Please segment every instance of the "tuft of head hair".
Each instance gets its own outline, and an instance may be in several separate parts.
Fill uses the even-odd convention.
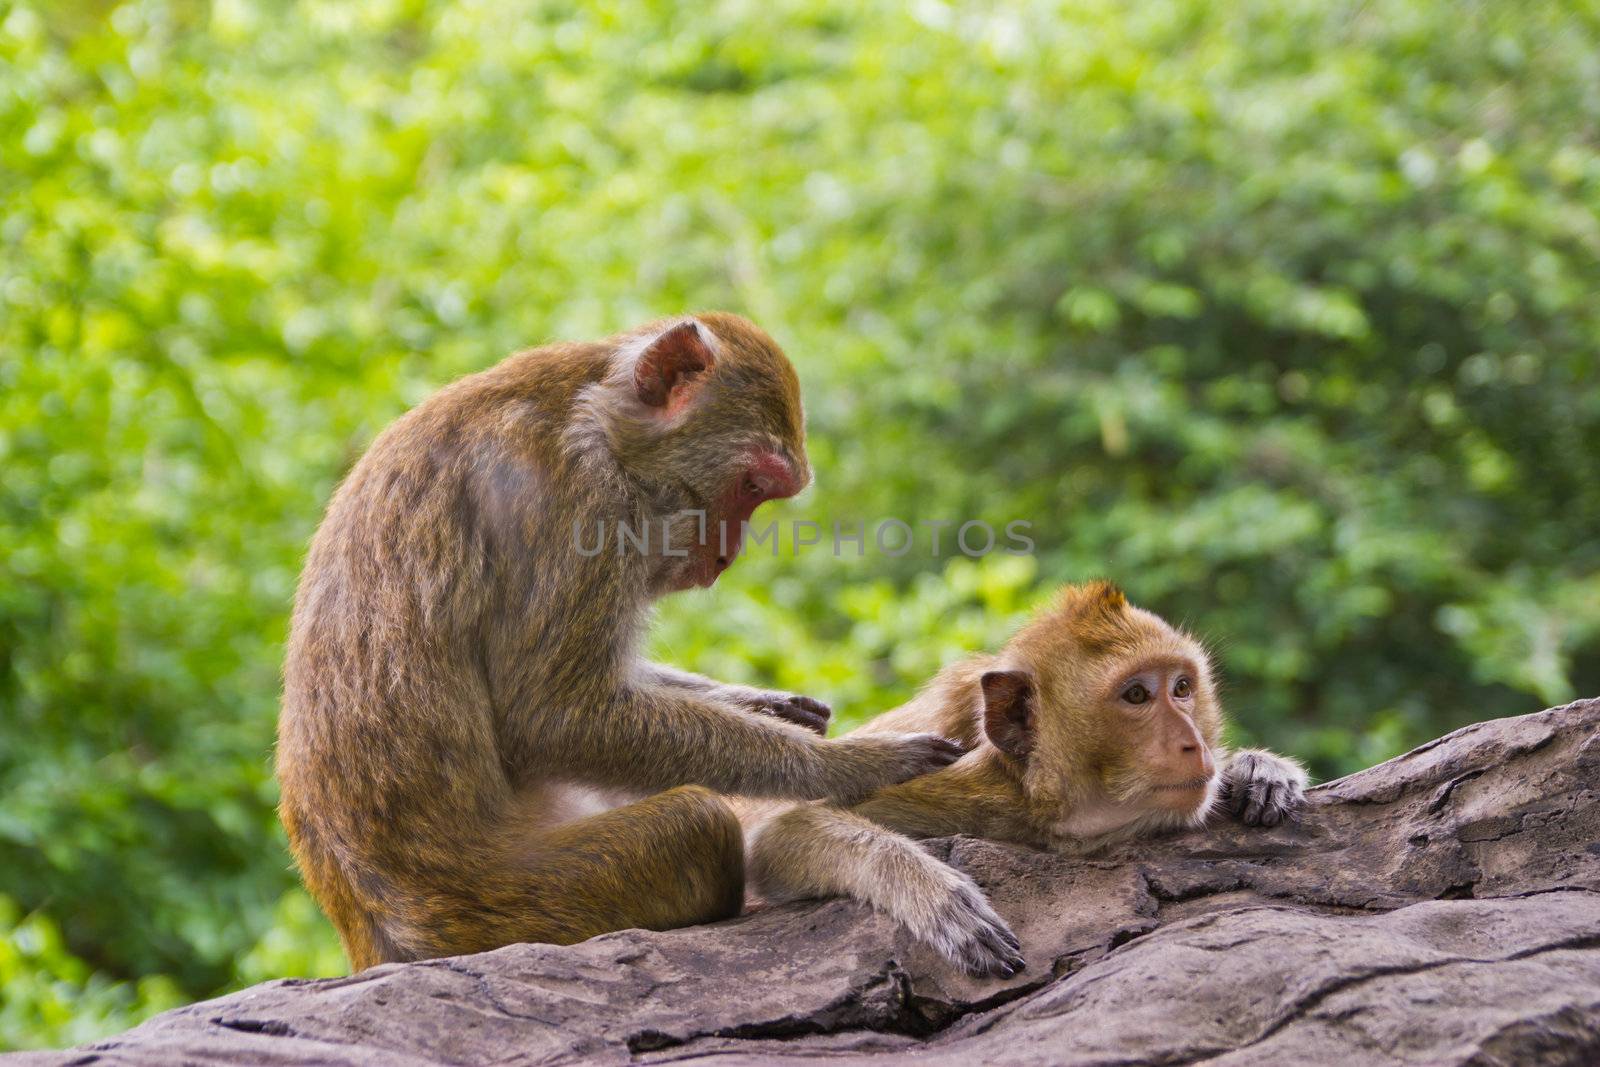
[[[1063,604],[1070,602],[1078,611],[1114,612],[1119,611],[1127,605],[1127,599],[1122,590],[1113,582],[1103,579],[1096,579],[1076,585],[1069,585],[1062,590],[1060,597]]]
[[[1125,595],[1119,587],[1110,581],[1099,579],[1063,587],[1053,607],[1043,614],[1051,631],[1068,633],[1087,651],[1096,653],[1116,650],[1138,640],[1140,632]]]

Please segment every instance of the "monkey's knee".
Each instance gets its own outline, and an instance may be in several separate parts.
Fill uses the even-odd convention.
[[[678,891],[667,896],[676,898],[684,916],[670,925],[692,925],[736,916],[742,909],[744,890],[744,840],[742,827],[730,806],[718,794],[699,786],[683,786],[664,792],[641,803],[649,810],[652,827],[660,837],[659,844],[663,855],[670,857]]]
[[[743,906],[745,861],[743,828],[731,807],[715,793],[700,786],[688,786],[668,791],[673,803],[682,809],[682,817],[688,825],[685,865],[691,889],[690,902],[703,916],[694,921],[709,922],[738,915]]]

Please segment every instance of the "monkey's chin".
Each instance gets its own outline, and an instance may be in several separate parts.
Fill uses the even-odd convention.
[[[732,558],[722,557],[697,557],[691,559],[678,573],[672,587],[674,591],[684,591],[692,589],[708,589],[714,586],[721,574],[731,566]]]

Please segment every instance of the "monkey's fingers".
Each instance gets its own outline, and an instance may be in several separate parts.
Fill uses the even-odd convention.
[[[1286,795],[1280,800],[1286,821],[1299,824],[1306,804],[1304,789],[1297,784],[1292,783],[1285,791]]]
[[[984,952],[983,958],[973,958],[966,966],[968,973],[975,977],[1004,979],[1012,977],[1026,969],[1026,962],[1018,950],[1011,947],[1001,938],[986,930],[979,938]]]
[[[815,699],[799,695],[790,697],[787,707],[792,716],[790,720],[825,736],[831,713],[829,705]]]
[[[1251,802],[1246,808],[1242,818],[1247,825],[1273,827],[1285,821],[1299,822],[1299,809],[1303,804],[1303,794],[1296,789],[1294,783],[1268,778],[1250,783]]]
[[[778,717],[807,729],[821,736],[826,736],[827,732],[829,719],[827,714],[819,714],[802,709],[792,708],[776,713]]]
[[[1225,779],[1220,795],[1224,806],[1229,813],[1236,818],[1242,818],[1250,797],[1250,782],[1237,780],[1231,776]]]
[[[823,702],[804,696],[773,692],[765,695],[751,706],[757,711],[795,724],[825,736],[832,709]]]
[[[1270,806],[1264,811],[1263,825],[1274,826],[1282,822],[1298,823],[1305,804],[1305,797],[1303,789],[1297,782],[1291,781],[1275,781]]]
[[[998,914],[994,912],[976,885],[969,882],[956,890],[948,904],[949,911],[940,923],[942,930],[935,939],[944,954],[971,976],[982,978],[1009,978],[1026,968],[1020,949],[1020,941]]]
[[[1241,755],[1229,768],[1220,794],[1223,805],[1236,817],[1247,825],[1273,827],[1285,821],[1296,822],[1305,802],[1302,776],[1297,767],[1279,760],[1250,753]]]
[[[1260,792],[1259,805],[1254,824],[1270,827],[1278,824],[1282,817],[1282,808],[1277,798],[1278,789],[1275,783],[1268,782],[1263,784]]]
[[[1256,779],[1243,783],[1243,792],[1246,800],[1240,818],[1246,825],[1257,826],[1261,824],[1263,811],[1270,799],[1271,782]]]
[[[926,766],[920,773],[936,770],[955,762],[967,753],[967,749],[957,740],[935,734],[907,735],[907,740],[915,743]]]

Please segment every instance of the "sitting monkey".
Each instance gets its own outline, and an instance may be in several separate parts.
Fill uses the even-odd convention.
[[[961,834],[1079,852],[1161,829],[1198,825],[1220,804],[1252,826],[1294,819],[1303,804],[1306,773],[1295,761],[1256,749],[1229,753],[1220,747],[1223,719],[1208,656],[1197,640],[1132,604],[1109,582],[1066,587],[1053,605],[1030,621],[998,656],[978,656],[947,669],[918,697],[862,726],[857,733],[937,731],[973,751],[944,770],[882,789],[850,807],[738,802],[749,843],[750,878],[758,894],[771,902],[844,894],[870,903],[973,975],[1010,977],[1024,967],[1019,942],[971,879],[925,852],[910,839]]]
[[[517,355],[441,390],[381,433],[339,488],[312,544],[299,588],[288,645],[277,757],[284,827],[307,886],[336,926],[353,968],[486,950],[522,940],[566,944],[625,927],[670,928],[736,915],[744,898],[743,836],[731,810],[710,791],[788,799],[849,799],[954,761],[961,751],[940,736],[821,739],[828,708],[806,697],[725,684],[648,662],[638,649],[651,603],[668,592],[712,585],[738,555],[745,522],[763,502],[793,496],[809,481],[798,376],[775,341],[747,319],[716,312],[653,323],[597,343],[558,343]]]

